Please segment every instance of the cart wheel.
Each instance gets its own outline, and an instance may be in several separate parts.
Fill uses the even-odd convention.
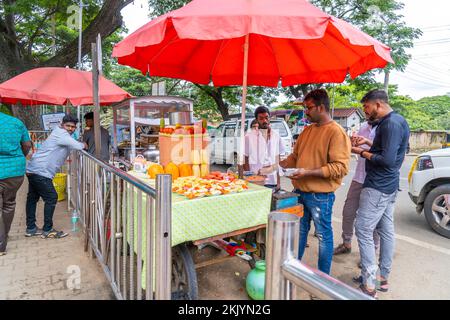
[[[185,244],[181,244],[172,248],[172,300],[198,300],[198,290],[197,277],[194,264],[191,253]]]

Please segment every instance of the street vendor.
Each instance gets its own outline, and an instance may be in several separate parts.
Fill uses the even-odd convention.
[[[278,166],[280,159],[280,155],[284,154],[285,151],[284,146],[278,133],[270,128],[270,112],[268,108],[264,106],[259,106],[254,113],[256,122],[258,126],[258,130],[252,130],[245,135],[245,149],[244,153],[245,159],[244,166],[244,170],[251,171],[256,174],[264,175],[266,176],[265,185],[267,187],[278,190],[280,189],[280,176],[278,170]]]
[[[299,136],[292,152],[286,159],[280,162],[280,166],[284,168],[297,168],[296,172],[289,177],[292,181],[295,191],[299,196],[299,201],[304,207],[304,214],[300,222],[300,238],[298,259],[302,259],[307,242],[311,219],[314,223],[316,235],[319,240],[319,252],[318,269],[330,275],[333,252],[332,209],[335,198],[334,192],[340,187],[343,177],[348,174],[349,168],[351,145],[350,140],[341,126],[331,119],[330,112],[330,104],[327,92],[322,89],[310,91],[306,96],[303,103],[306,116],[313,124],[305,128]]]

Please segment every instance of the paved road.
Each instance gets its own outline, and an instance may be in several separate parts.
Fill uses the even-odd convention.
[[[427,224],[424,216],[416,214],[414,205],[408,197],[407,175],[415,157],[407,156],[401,169],[400,192],[396,204],[395,219],[396,241],[396,251],[390,280],[391,286],[390,292],[380,295],[380,299],[450,299],[450,278],[448,274],[448,266],[450,266],[450,240],[435,233]],[[200,299],[248,299],[245,290],[245,277],[250,270],[246,263],[234,258],[229,261],[218,265],[206,267],[198,270]],[[359,259],[358,246],[354,238],[352,254],[333,258],[332,275],[345,283],[353,285],[351,280],[352,276],[357,275],[359,270],[356,266]],[[342,209],[356,162],[351,161],[351,173],[343,180],[343,185],[336,193],[333,222],[335,244],[340,243]],[[311,236],[309,242],[311,247],[307,251],[303,262],[317,268],[317,239]],[[218,255],[214,250],[208,248],[198,254],[204,256]],[[290,191],[291,187],[289,180],[283,178],[282,187]],[[225,170],[226,166],[217,166],[221,170]]]

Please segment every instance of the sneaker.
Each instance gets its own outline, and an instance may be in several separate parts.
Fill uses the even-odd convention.
[[[352,281],[359,285],[363,284],[363,280],[362,276],[356,276],[358,277],[354,277],[353,276]]]
[[[58,231],[54,229],[50,229],[52,230],[46,232],[44,231],[41,236],[41,238],[53,238],[57,239],[66,237],[69,234],[67,233],[62,231]]]
[[[377,291],[376,289],[372,290],[368,290],[366,286],[362,284],[358,287],[358,288],[361,292],[375,299],[378,299]]]
[[[34,228],[36,229],[26,229],[25,237],[29,237],[41,235],[43,232],[43,230],[38,228]]]

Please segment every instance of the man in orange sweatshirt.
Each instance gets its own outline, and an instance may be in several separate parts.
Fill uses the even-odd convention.
[[[297,168],[296,173],[289,177],[292,181],[295,191],[299,196],[299,201],[304,207],[304,214],[300,222],[300,229],[299,257],[301,261],[306,246],[311,220],[313,220],[317,236],[319,240],[319,250],[318,269],[325,273],[330,274],[333,251],[332,210],[335,198],[334,193],[341,184],[343,177],[348,174],[351,151],[351,143],[343,128],[332,119],[329,112],[330,108],[328,93],[322,89],[310,91],[305,97],[303,104],[307,119],[314,124],[305,128],[298,138],[292,154],[286,159],[280,162],[280,166],[284,168]]]

